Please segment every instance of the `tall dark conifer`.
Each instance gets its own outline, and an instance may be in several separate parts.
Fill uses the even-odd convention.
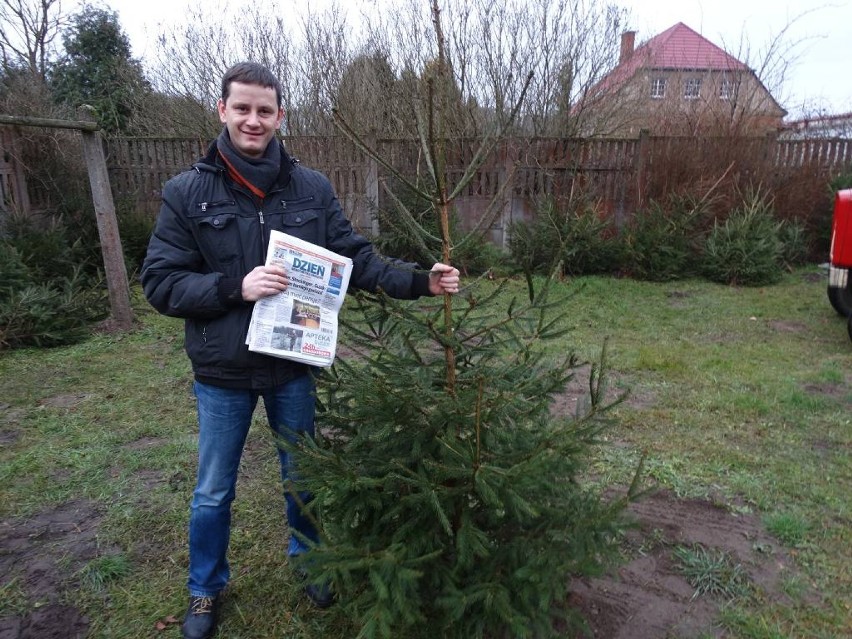
[[[51,82],[56,100],[70,105],[74,108],[87,104],[94,107],[98,123],[109,133],[125,132],[132,117],[150,91],[150,86],[143,73],[141,64],[131,57],[130,43],[121,26],[116,12],[84,4],[82,9],[71,18],[71,23],[63,35],[65,54],[51,72]]]

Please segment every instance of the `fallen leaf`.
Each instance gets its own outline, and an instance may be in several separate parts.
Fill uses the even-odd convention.
[[[180,620],[173,615],[169,615],[163,619],[156,621],[155,627],[157,631],[161,632],[167,629],[171,625],[179,624]]]

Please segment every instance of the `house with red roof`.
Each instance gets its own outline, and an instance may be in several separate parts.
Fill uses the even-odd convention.
[[[619,64],[585,94],[572,110],[581,122],[581,130],[587,135],[635,137],[643,129],[654,135],[763,135],[780,130],[786,112],[771,95],[752,69],[683,23],[678,23],[634,49],[635,31],[622,33]]]

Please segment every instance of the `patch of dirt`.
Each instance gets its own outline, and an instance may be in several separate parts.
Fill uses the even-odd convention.
[[[17,442],[21,435],[21,431],[16,427],[19,423],[21,419],[25,414],[26,410],[19,408],[12,408],[11,404],[0,402],[0,426],[4,426],[0,430],[0,447],[13,445]]]
[[[848,385],[837,383],[811,383],[803,385],[803,389],[808,393],[814,395],[821,395],[837,399],[841,399],[847,395],[849,389]]]
[[[770,328],[780,333],[800,333],[808,330],[807,326],[803,323],[799,322],[780,320],[770,320],[768,323]]]
[[[69,409],[73,408],[90,396],[89,394],[83,393],[70,393],[55,396],[43,399],[40,403],[40,405],[54,408]]]
[[[779,588],[782,577],[791,569],[791,563],[777,542],[764,531],[758,517],[751,515],[737,515],[705,501],[677,499],[669,492],[660,492],[631,505],[628,510],[638,527],[628,535],[629,546],[636,549],[635,556],[612,574],[600,578],[576,580],[572,583],[569,604],[579,611],[589,626],[591,637],[602,639],[657,639],[726,636],[714,623],[723,600],[706,595],[694,597],[694,589],[681,574],[673,555],[675,546],[700,545],[725,552],[746,571],[752,584],[770,600],[786,601]]]
[[[132,451],[144,451],[167,443],[167,439],[160,437],[142,437],[138,439],[124,444],[123,443],[122,448]]]
[[[134,318],[131,322],[131,326],[129,329],[120,322],[111,317],[110,317],[98,323],[94,328],[94,334],[117,335],[122,335],[130,330],[134,327],[139,327],[139,322]]]
[[[0,447],[5,446],[9,446],[15,444],[21,436],[21,431],[14,429],[0,429]]]
[[[85,637],[88,630],[88,620],[81,612],[63,602],[62,591],[74,586],[77,580],[75,576],[85,563],[99,555],[97,536],[101,516],[94,504],[81,500],[67,503],[54,509],[43,511],[25,519],[0,522],[0,589],[15,588],[23,591],[29,603],[26,613],[0,618],[0,639],[75,639]]]
[[[672,308],[686,308],[689,304],[688,300],[693,296],[689,292],[673,290],[675,291],[669,291],[666,295],[670,301],[669,303]]]
[[[833,383],[829,382],[804,384],[802,387],[804,391],[810,395],[819,396],[832,400],[837,401],[840,405],[852,408],[852,395],[849,391],[852,382],[848,375],[844,383]]]
[[[556,415],[577,415],[577,407],[579,402],[588,400],[590,392],[589,387],[589,378],[591,370],[591,365],[585,365],[575,369],[573,378],[562,393],[556,396],[551,407],[551,414]],[[626,392],[628,393],[624,405],[638,409],[647,408],[654,405],[655,399],[651,391],[631,388],[616,373],[610,372],[608,377],[605,401],[610,403]]]

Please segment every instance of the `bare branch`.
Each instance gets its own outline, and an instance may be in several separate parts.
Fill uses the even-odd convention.
[[[12,68],[24,68],[32,75],[44,80],[48,63],[55,51],[54,44],[68,20],[62,13],[60,0],[0,0],[0,49],[5,72]]]

